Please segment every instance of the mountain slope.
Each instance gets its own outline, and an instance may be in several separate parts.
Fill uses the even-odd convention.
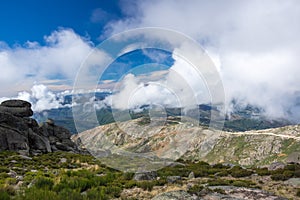
[[[113,123],[97,127],[74,136],[72,141],[77,141],[81,140],[82,146],[84,146],[96,156],[104,157],[114,155],[134,155],[139,154],[143,157],[151,159],[156,158],[160,158],[174,160],[181,158],[191,160],[202,160],[211,163],[220,163],[218,162],[238,164],[246,166],[253,165],[266,165],[276,161],[284,161],[288,158],[295,162],[299,162],[299,156],[294,155],[300,155],[300,125],[254,131],[240,132],[228,132],[215,130],[211,130],[201,126],[195,126],[191,121],[183,122],[176,119],[168,119],[165,124],[159,124],[159,119],[155,120],[149,124],[146,118],[140,118],[125,122]]]

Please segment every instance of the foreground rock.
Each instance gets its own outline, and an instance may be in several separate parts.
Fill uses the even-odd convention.
[[[280,197],[259,189],[253,189],[240,187],[226,186],[216,186],[208,188],[210,189],[206,191],[202,191],[197,194],[192,195],[182,190],[167,192],[158,195],[151,199],[154,200],[224,200],[240,200],[244,199],[251,200],[287,200],[287,198]],[[221,193],[217,192],[219,191],[223,191]]]
[[[24,154],[34,153],[32,154],[40,153],[44,153],[58,151],[67,151],[78,152],[78,149],[75,143],[70,140],[71,134],[67,129],[59,126],[56,126],[53,120],[49,120],[40,126],[35,119],[30,118],[33,114],[30,103],[25,101],[19,100],[9,100],[1,103],[0,108],[0,151],[3,150],[17,151]]]

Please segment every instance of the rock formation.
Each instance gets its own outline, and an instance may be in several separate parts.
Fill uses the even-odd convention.
[[[119,155],[123,152],[126,159],[126,153],[136,153],[147,156],[149,152],[157,156],[174,160],[180,158],[186,160],[201,160],[211,164],[220,163],[229,163],[247,166],[263,166],[268,165],[274,162],[293,163],[300,163],[300,125],[289,126],[278,128],[240,132],[230,132],[208,129],[202,126],[194,126],[189,122],[177,122],[174,120],[167,120],[165,125],[151,127],[143,123],[143,117],[129,121],[107,124],[81,133],[72,137],[73,141],[76,142],[80,139],[82,144],[77,145],[86,147],[97,156],[101,152],[109,151],[109,153]],[[149,156],[149,160],[154,159]]]
[[[70,141],[71,134],[68,130],[60,126],[56,126],[53,120],[48,120],[40,126],[35,119],[30,118],[33,114],[30,103],[25,101],[19,100],[9,100],[1,103],[0,108],[0,151],[3,150],[17,151],[24,154],[37,153],[44,153],[58,151],[67,151],[78,152],[78,149],[74,142]]]

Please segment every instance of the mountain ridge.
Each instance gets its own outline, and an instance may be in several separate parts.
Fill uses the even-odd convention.
[[[154,152],[158,155],[160,151],[160,156],[175,160],[180,158],[187,160],[201,160],[212,164],[219,163],[232,163],[247,166],[260,165],[268,165],[274,162],[300,162],[300,125],[287,126],[283,127],[261,130],[241,132],[229,132],[211,129],[201,126],[193,126],[188,123],[184,123],[172,120],[167,120],[166,125],[156,127],[157,133],[153,135],[153,130],[149,131],[147,125],[142,123],[145,118],[140,118],[129,121],[107,124],[95,128],[72,136],[74,143],[80,139],[82,143],[77,145],[86,146],[92,152],[96,149],[101,149],[110,154],[114,154],[119,150],[137,153],[145,153]],[[104,141],[112,141],[108,146],[99,140],[104,139],[104,134],[106,138]],[[299,158],[294,156],[299,153]],[[175,145],[174,138],[177,140]],[[115,147],[110,150],[109,147]],[[173,138],[173,145],[171,142]]]

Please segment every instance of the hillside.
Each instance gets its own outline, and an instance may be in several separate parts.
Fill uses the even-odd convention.
[[[288,158],[290,161],[299,162],[300,148],[300,125],[277,128],[242,132],[230,132],[206,129],[206,127],[196,126],[189,122],[182,122],[176,118],[169,118],[164,125],[149,126],[147,118],[138,118],[131,121],[107,124],[84,132],[72,137],[73,141],[78,142],[79,137],[84,147],[88,149],[94,155],[101,157],[121,155],[125,156],[138,153],[144,158],[149,159],[160,159],[175,160],[179,158],[195,161],[200,160],[208,162],[212,164],[217,163],[224,163],[239,164],[245,166],[250,166],[254,165],[258,166],[267,165],[279,161],[286,162]]]

